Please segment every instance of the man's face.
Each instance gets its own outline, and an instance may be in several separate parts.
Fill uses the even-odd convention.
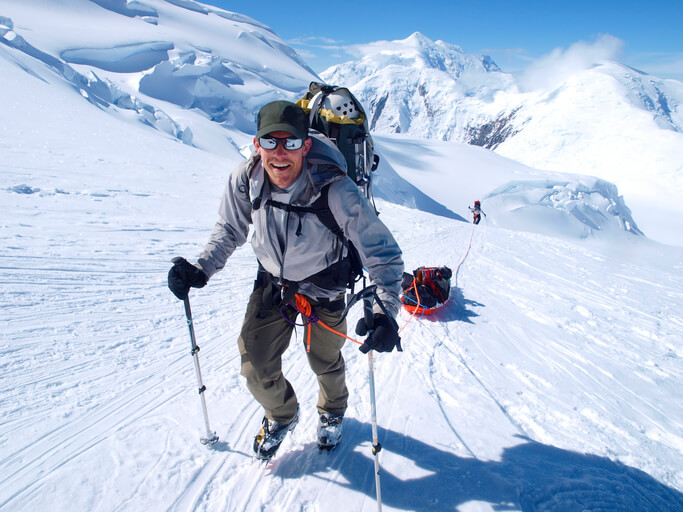
[[[278,143],[274,149],[265,149],[260,146],[258,139],[254,138],[253,142],[260,156],[264,168],[272,183],[279,188],[285,188],[294,182],[301,172],[303,167],[304,156],[308,154],[312,144],[311,138],[307,138],[301,148],[294,150],[286,150],[283,143]],[[269,133],[266,137],[283,138],[294,138],[295,136],[287,132],[281,131]]]

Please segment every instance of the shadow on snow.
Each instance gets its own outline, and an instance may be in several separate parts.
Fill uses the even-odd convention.
[[[384,450],[380,453],[382,501],[385,505],[404,510],[450,510],[469,501],[480,501],[492,504],[496,510],[520,509],[526,511],[577,511],[592,510],[658,512],[683,510],[683,494],[659,482],[644,472],[604,457],[565,450],[542,444],[517,435],[521,444],[503,449],[499,462],[459,456],[403,434],[379,427],[379,438]],[[278,455],[271,474],[284,479],[296,479],[306,475],[318,476],[329,471],[338,472],[337,485],[367,494],[370,498],[375,499],[374,463],[370,445],[371,425],[349,417],[345,421],[345,439],[339,447],[328,455],[319,455],[313,442],[299,450]],[[424,476],[401,478],[395,474],[397,468],[381,464],[389,451],[412,461]]]
[[[414,318],[426,321],[439,322],[449,322],[460,321],[468,323],[475,323],[470,319],[480,315],[467,307],[485,307],[484,305],[475,301],[465,299],[461,289],[456,287],[452,287],[450,293],[449,299],[445,305],[431,315],[422,315],[416,314]]]

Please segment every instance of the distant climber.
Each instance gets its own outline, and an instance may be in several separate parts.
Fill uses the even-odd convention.
[[[473,222],[475,225],[479,223],[481,219],[481,215],[485,215],[483,216],[486,217],[486,215],[481,209],[481,205],[479,200],[474,201],[474,208],[468,206],[469,210],[473,213]]]

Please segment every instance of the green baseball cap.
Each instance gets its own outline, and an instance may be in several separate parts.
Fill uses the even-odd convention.
[[[265,136],[272,132],[281,131],[290,133],[296,137],[304,140],[308,138],[309,121],[308,116],[303,109],[296,104],[288,101],[280,100],[265,104],[259,112],[257,118],[257,126],[256,139]]]

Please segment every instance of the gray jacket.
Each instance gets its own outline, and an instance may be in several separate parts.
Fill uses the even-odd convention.
[[[344,286],[331,290],[324,290],[304,280],[336,262],[346,249],[336,235],[323,225],[315,214],[290,212],[279,236],[286,241],[283,251],[278,240],[277,226],[273,219],[273,207],[266,204],[270,191],[267,175],[260,161],[260,156],[254,151],[249,159],[239,165],[231,175],[219,208],[219,219],[209,240],[198,260],[198,265],[210,277],[222,268],[235,249],[246,242],[250,225],[255,226],[251,242],[259,263],[274,277],[299,283],[299,292],[314,299],[334,299],[345,290]],[[313,145],[304,161],[303,177],[305,182],[292,199],[291,205],[309,206],[318,198],[323,187],[329,183],[328,205],[342,231],[358,250],[371,282],[378,285],[378,295],[390,313],[396,315],[400,307],[399,295],[404,266],[401,251],[391,233],[375,214],[373,208],[352,180],[346,176],[346,166],[343,156],[329,139],[312,133]]]

